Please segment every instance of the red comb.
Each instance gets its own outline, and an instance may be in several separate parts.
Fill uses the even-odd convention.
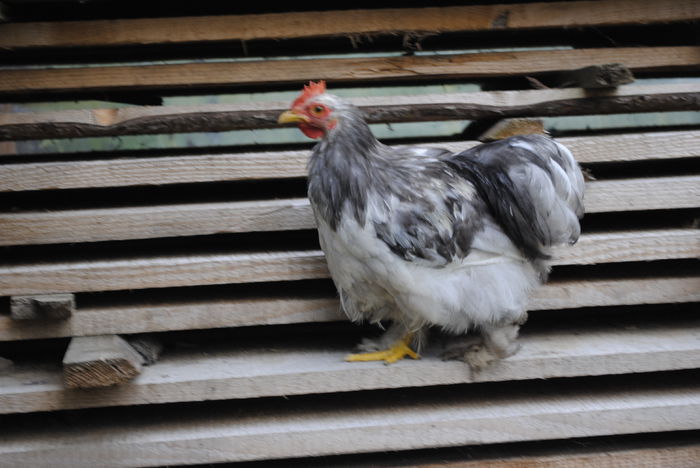
[[[311,97],[316,95],[323,94],[326,90],[326,82],[323,80],[321,80],[317,83],[310,81],[308,85],[305,85],[301,94],[297,99],[293,102],[292,107],[294,107],[301,104]]]

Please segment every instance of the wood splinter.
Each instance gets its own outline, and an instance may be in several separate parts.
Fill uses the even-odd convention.
[[[70,388],[87,388],[104,387],[126,383],[141,373],[142,366],[145,362],[144,357],[126,341],[117,335],[104,335],[100,336],[73,337],[63,358],[63,375],[65,385]]]
[[[10,306],[11,318],[15,320],[26,320],[49,319],[55,320],[66,319],[72,316],[75,306],[75,299],[73,294],[68,293],[66,294],[51,294],[31,296],[15,296],[11,297]]]

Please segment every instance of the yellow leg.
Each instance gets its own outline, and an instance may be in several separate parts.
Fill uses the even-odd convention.
[[[384,362],[388,364],[394,363],[408,356],[414,359],[420,359],[420,356],[409,347],[414,334],[410,333],[408,335],[394,343],[389,349],[373,352],[353,354],[346,356],[345,360],[349,362],[386,361]]]

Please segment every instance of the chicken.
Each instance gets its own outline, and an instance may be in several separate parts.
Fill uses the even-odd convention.
[[[421,344],[429,327],[439,327],[450,334],[464,335],[472,329],[481,332],[476,341],[467,341],[448,352],[477,370],[517,352],[519,346],[516,340],[520,325],[525,322],[528,295],[547,278],[550,246],[575,243],[579,237],[584,183],[581,171],[568,148],[543,135],[524,135],[480,145],[455,154],[440,148],[384,145],[374,137],[358,108],[326,91],[325,82],[308,84],[289,110],[280,115],[279,123],[297,123],[303,134],[320,141],[313,150],[308,167],[308,196],[317,221],[319,239],[346,315],[354,321],[392,322],[382,337],[359,344],[361,353],[348,355],[348,361],[384,360],[389,364],[405,357],[419,358],[414,348]]]

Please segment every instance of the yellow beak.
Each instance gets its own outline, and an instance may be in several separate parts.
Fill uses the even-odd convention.
[[[284,112],[279,116],[278,121],[279,124],[291,123],[302,122],[307,122],[309,121],[308,117],[302,114],[298,114],[293,110],[289,110]]]

